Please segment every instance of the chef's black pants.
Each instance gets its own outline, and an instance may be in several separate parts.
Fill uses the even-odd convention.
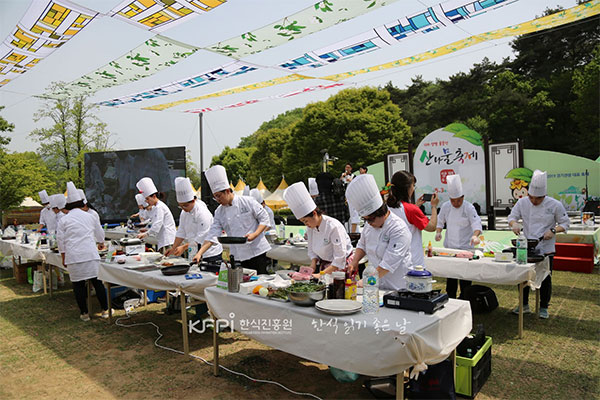
[[[75,282],[72,283],[75,296],[77,303],[80,309],[81,314],[88,314],[87,297],[86,280],[81,281]],[[96,278],[92,278],[88,280],[94,287],[96,294],[102,309],[104,311],[108,310],[108,307],[106,293],[104,286],[101,281]]]
[[[267,268],[271,263],[271,259],[267,257],[266,252],[260,255],[259,255],[247,260],[241,261],[242,268],[252,269],[256,270],[258,274],[267,274]]]
[[[549,265],[550,273],[544,280],[541,285],[540,290],[540,308],[548,308],[551,297],[552,289],[551,277],[553,266],[553,262],[554,254],[547,256],[549,260]],[[523,302],[524,306],[528,304],[530,288],[526,286],[523,291]]]
[[[447,278],[446,289],[447,294],[451,298],[457,298],[457,292],[458,286],[460,283],[461,299],[464,294],[466,289],[472,284],[472,281],[452,279],[453,278]]]

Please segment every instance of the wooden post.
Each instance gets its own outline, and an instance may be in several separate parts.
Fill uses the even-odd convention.
[[[404,398],[404,379],[405,371],[401,371],[403,372],[397,374],[396,381],[396,400],[403,400]]]
[[[523,336],[523,291],[525,284],[525,282],[523,282],[519,284],[519,306],[518,327],[518,334],[520,340]]]
[[[87,298],[87,300],[88,314],[92,315],[91,314],[91,294],[90,281],[86,279]]]
[[[213,357],[213,375],[215,376],[219,376],[219,355],[218,328],[218,324],[217,319],[214,315],[213,317],[213,321],[214,325],[213,330],[213,352],[214,350]]]
[[[540,296],[540,290],[541,288],[535,291],[536,295],[536,302],[535,311],[536,315],[539,315]]]
[[[50,264],[48,264],[49,270],[49,295],[51,299],[53,295],[52,278],[53,273],[54,269],[54,266]],[[58,283],[58,275],[57,277],[57,285]]]
[[[451,360],[453,368],[453,371],[454,383],[456,387],[456,356],[457,356],[456,352],[456,348],[455,348],[452,353],[451,356]]]
[[[105,287],[107,288],[108,296],[108,305],[109,319],[109,323],[112,324],[113,320],[112,309],[112,305],[111,286],[112,286],[110,282],[104,282]]]
[[[47,294],[48,292],[47,284],[46,280],[47,276],[46,271],[46,265],[44,261],[42,261],[41,265],[43,281],[43,286],[44,294]],[[50,287],[52,286],[51,277],[50,275],[50,281],[49,283]]]
[[[144,292],[144,307],[147,307],[148,303],[147,301],[148,299],[147,293],[147,289],[144,289],[143,294]]]
[[[180,298],[180,304],[181,314],[182,328],[183,346],[185,355],[189,355],[188,327],[187,317],[186,300],[185,293],[180,289],[178,289],[179,294]]]

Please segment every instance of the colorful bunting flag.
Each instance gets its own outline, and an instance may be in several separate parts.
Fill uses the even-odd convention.
[[[178,42],[163,36],[156,35],[125,55],[72,82],[66,86],[65,91],[58,95],[69,95],[90,94],[102,89],[135,81],[152,75],[183,60],[198,50],[196,47]]]
[[[144,29],[156,32],[161,32],[178,24],[189,20],[200,14],[207,12],[226,2],[226,0],[126,0],[111,10],[107,15],[126,21]]]
[[[244,33],[237,37],[222,41],[210,46],[205,49],[238,59],[278,46],[294,39],[300,38],[351,19],[399,0],[322,0],[307,8],[285,18],[255,30]],[[253,17],[248,14],[248,21]]]
[[[216,107],[209,107],[197,109],[192,109],[184,111],[187,113],[205,113],[215,111],[219,111],[228,109],[237,108],[269,100],[284,98],[287,98],[306,93],[313,92],[319,90],[325,90],[338,87],[344,86],[344,83],[335,83],[331,84],[325,85],[320,85],[308,87],[288,93],[270,96],[257,99],[248,100],[224,106]]]
[[[78,33],[96,17],[97,13],[65,0],[56,0],[52,1],[33,1],[25,15],[0,46],[0,87],[23,74],[68,41]]]
[[[275,79],[242,86],[188,99],[142,108],[148,110],[163,110],[180,105],[205,99],[224,96],[281,84],[302,79],[321,79],[335,81],[340,81],[357,75],[399,67],[424,61],[450,54],[483,42],[536,32],[563,25],[600,14],[600,0],[592,0],[580,5],[543,17],[528,21],[523,23],[476,35],[412,56],[367,68],[321,77],[313,77],[305,75],[293,74]]]

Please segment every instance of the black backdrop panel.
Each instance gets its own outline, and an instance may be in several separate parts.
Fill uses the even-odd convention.
[[[168,205],[176,220],[180,217],[173,183],[176,177],[186,177],[186,158],[185,147],[176,147],[89,153],[85,153],[85,173],[86,195],[90,203],[99,213],[103,222],[120,221],[127,220],[128,216],[137,212],[137,204],[134,197],[138,192],[136,184],[143,176],[152,178],[158,190],[166,195],[164,202]]]

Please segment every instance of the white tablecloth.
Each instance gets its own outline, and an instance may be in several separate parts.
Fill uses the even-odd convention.
[[[24,259],[35,261],[44,261],[44,256],[42,250],[35,248],[35,244],[21,244],[16,241],[12,241],[11,246],[12,254],[15,256],[20,257]]]
[[[218,278],[215,274],[207,272],[201,271],[202,279],[185,280],[185,275],[165,276],[159,270],[146,272],[141,272],[124,268],[137,265],[143,265],[140,263],[131,263],[121,264],[101,262],[99,269],[98,278],[103,281],[124,286],[141,289],[158,290],[176,290],[180,288],[188,294],[198,298],[203,299],[204,289],[210,286],[215,286]]]
[[[48,250],[43,252],[45,259],[46,264],[54,266],[59,268],[67,272],[67,268],[62,264],[62,258],[60,254]]]
[[[13,256],[12,245],[15,241],[16,240],[4,240],[0,239],[0,253],[1,253],[5,256]]]
[[[470,260],[462,258],[448,257],[425,257],[425,263],[426,269],[430,271],[434,277],[439,277],[470,280],[483,283],[506,285],[516,285],[522,282],[528,282],[531,287],[535,289],[539,288],[542,282],[549,273],[549,262],[547,257],[539,263],[520,265],[513,262],[506,263],[502,262],[497,262],[490,258],[485,258],[477,260]]]
[[[382,308],[374,315],[359,313],[343,316],[334,316],[323,313],[312,307],[301,307],[289,302],[285,303],[266,299],[253,295],[232,294],[221,288],[207,288],[205,294],[211,312],[218,317],[233,322],[233,329],[271,347],[313,361],[365,375],[380,376],[396,374],[421,363],[436,364],[444,360],[472,329],[471,305],[465,301],[451,299],[444,308],[431,315],[405,310]],[[275,323],[281,325],[275,331]]]
[[[271,249],[267,253],[267,257],[280,261],[287,262],[298,265],[311,265],[311,260],[308,255],[308,250],[306,246],[280,245],[276,245],[272,244]]]

